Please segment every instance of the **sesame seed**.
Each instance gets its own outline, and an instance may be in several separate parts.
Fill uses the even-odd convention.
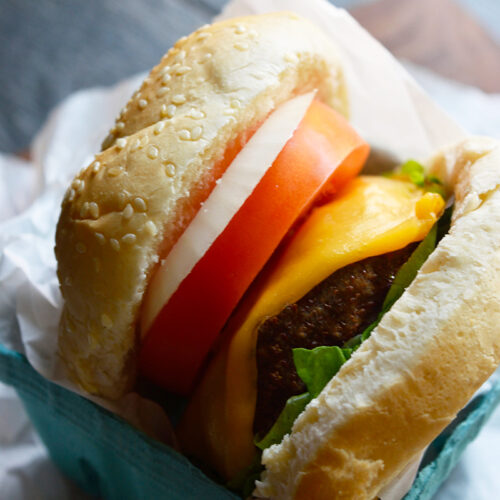
[[[235,33],[238,34],[242,34],[246,32],[246,27],[244,25],[238,24],[235,28]]]
[[[171,79],[171,75],[167,73],[165,73],[162,78],[162,84],[164,85],[168,84],[168,83]]]
[[[165,165],[165,172],[168,177],[173,177],[175,174],[176,168],[174,164],[170,163],[169,163]]]
[[[141,96],[142,95],[140,91],[136,91],[133,96],[133,98],[139,99]]]
[[[166,93],[170,91],[170,88],[168,87],[160,87],[156,93],[157,97],[161,97],[166,94]]]
[[[188,116],[194,119],[200,119],[205,117],[205,113],[195,108],[192,108],[188,114],[187,116]]]
[[[177,55],[176,57],[181,60],[183,60],[185,58],[186,54],[185,50],[180,50]]]
[[[141,110],[146,108],[146,107],[148,104],[147,100],[145,99],[140,99],[138,102],[138,106]]]
[[[167,65],[165,66],[161,69],[159,73],[161,74],[159,75],[163,75],[162,76],[166,74],[170,71],[171,67]]]
[[[139,197],[137,197],[132,201],[133,205],[137,211],[141,212],[145,212],[147,209],[146,203],[143,198]]]
[[[111,239],[110,240],[110,246],[111,246],[113,250],[118,251],[120,250],[120,245],[119,241],[113,238]]]
[[[258,34],[256,30],[253,29],[248,32],[248,34],[249,38],[253,39],[257,38]]]
[[[104,245],[106,240],[103,234],[98,232],[95,233],[96,238],[100,245]]]
[[[248,50],[249,46],[249,44],[245,42],[237,42],[234,44],[234,48],[240,51],[244,51]]]
[[[92,166],[92,171],[93,173],[97,173],[99,170],[101,166],[101,163],[99,161],[95,161]]]
[[[201,84],[205,82],[206,80],[203,76],[199,76],[196,80],[196,83]]]
[[[163,121],[161,121],[157,123],[154,128],[154,134],[157,135],[161,133],[165,126],[165,122]]]
[[[176,75],[183,75],[189,72],[192,68],[188,66],[180,66],[175,72]]]
[[[224,108],[223,114],[226,115],[232,115],[237,111],[233,108],[226,108],[225,110]]]
[[[124,129],[125,125],[125,123],[121,121],[120,121],[116,123],[116,129],[119,130],[119,131]]]
[[[110,328],[113,326],[113,322],[110,317],[106,314],[102,313],[104,314],[101,314],[101,322],[102,326],[106,328]]]
[[[68,276],[67,276],[64,281],[66,286],[72,286],[72,281],[70,277]]]
[[[140,139],[137,138],[131,148],[131,152],[135,152],[136,151],[140,148],[141,144],[141,143]]]
[[[231,108],[232,108],[236,109],[241,107],[241,102],[237,99],[232,99],[230,103]]]
[[[96,257],[93,258],[94,266],[96,273],[100,273],[99,272],[101,268],[101,265],[100,260]]]
[[[196,36],[198,41],[203,41],[212,36],[213,35],[209,32],[203,32]]]
[[[131,204],[129,202],[125,207],[122,213],[123,218],[128,220],[129,219],[133,216],[134,210]]]
[[[68,201],[72,202],[74,199],[76,194],[75,190],[71,188],[68,192],[67,197],[68,195]]]
[[[109,176],[114,177],[115,177],[121,174],[122,172],[122,168],[120,167],[110,167],[107,172]]]
[[[171,118],[175,115],[176,111],[176,106],[172,104],[171,104],[165,107],[165,116],[169,118]],[[162,108],[163,110],[163,107]]]
[[[172,101],[173,103],[178,105],[183,104],[186,102],[186,97],[182,94],[178,94],[174,96],[173,95]]]
[[[87,249],[85,245],[81,242],[78,242],[76,245],[76,249],[78,253],[83,254],[85,253]]]
[[[183,130],[180,130],[178,135],[181,140],[191,140],[191,133],[190,131],[186,129],[181,129]]]
[[[116,145],[117,149],[121,150],[122,149],[126,146],[127,142],[128,141],[124,138],[120,138],[116,140]]]
[[[84,187],[84,181],[80,179],[74,179],[71,185],[74,190],[75,188],[76,193],[80,193],[83,191]]]
[[[158,232],[157,228],[153,221],[150,220],[145,223],[144,228],[151,236],[155,236]]]
[[[99,208],[96,202],[90,202],[89,207],[89,212],[91,216],[93,219],[97,219],[99,216]]]
[[[203,131],[202,127],[198,126],[197,126],[193,128],[191,132],[191,140],[195,140],[194,141],[198,140],[201,136]]]
[[[212,54],[210,52],[206,52],[208,53],[204,54],[200,60],[200,64],[201,63],[207,62],[210,59],[212,58]]]
[[[152,145],[150,147],[149,145],[147,152],[147,156],[151,159],[155,159],[158,157],[159,151],[157,147]]]
[[[136,240],[136,235],[132,233],[128,233],[121,237],[123,243],[128,244],[133,244]]]
[[[80,209],[80,216],[81,218],[85,218],[87,216],[89,208],[89,204],[88,202],[84,202]]]

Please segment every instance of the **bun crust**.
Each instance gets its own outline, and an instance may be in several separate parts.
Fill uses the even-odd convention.
[[[281,103],[295,95],[317,89],[319,99],[346,114],[345,90],[335,48],[315,26],[293,14],[281,13],[229,20],[206,27],[179,41],[164,57],[125,107],[94,162],[76,177],[64,198],[56,236],[58,274],[65,303],[60,325],[59,350],[71,375],[86,391],[112,398],[118,397],[131,388],[135,375],[136,324],[145,288],[157,262],[170,250],[222,173],[224,154],[234,146],[245,142],[249,131],[253,130]]]
[[[430,169],[440,175],[454,189],[456,201],[451,228],[421,269],[417,277],[367,340],[295,422],[292,433],[279,444],[267,449],[262,456],[266,471],[256,490],[258,496],[282,499],[322,499],[341,498],[372,499],[449,423],[500,363],[500,338],[498,334],[500,315],[500,144],[495,140],[472,138],[448,149],[430,161]]]

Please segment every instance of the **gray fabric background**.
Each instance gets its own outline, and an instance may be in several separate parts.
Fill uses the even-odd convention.
[[[226,0],[9,0],[0,0],[0,151],[9,152],[18,151],[26,147],[35,131],[39,128],[49,110],[72,91],[90,86],[111,84],[124,77],[151,68],[177,39],[210,20],[221,8]]]
[[[0,0],[0,152],[19,152],[27,147],[33,135],[46,118],[48,112],[62,99],[77,89],[98,85],[107,85],[134,73],[151,68],[177,39],[210,20],[228,0]],[[485,24],[500,36],[500,29],[495,21],[500,19],[500,2],[496,0],[460,0],[482,18]],[[371,0],[333,0],[336,5],[347,7]]]

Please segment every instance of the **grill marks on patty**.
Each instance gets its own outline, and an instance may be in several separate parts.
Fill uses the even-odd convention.
[[[267,433],[280,414],[288,398],[306,392],[306,387],[297,375],[293,361],[292,349],[298,347],[311,349],[320,346],[341,346],[349,339],[360,333],[376,319],[388,291],[398,270],[408,259],[417,244],[414,243],[400,250],[379,256],[371,257],[338,270],[319,284],[297,302],[287,306],[277,315],[269,318],[262,323],[258,329],[257,352],[257,366],[258,370],[256,411],[254,422],[254,432],[262,436]]]

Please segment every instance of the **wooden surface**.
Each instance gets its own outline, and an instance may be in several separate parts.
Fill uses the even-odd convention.
[[[454,0],[380,0],[369,4],[351,9],[351,14],[396,56],[427,67],[442,75],[480,88],[488,92],[500,92],[500,47],[479,23]]]

